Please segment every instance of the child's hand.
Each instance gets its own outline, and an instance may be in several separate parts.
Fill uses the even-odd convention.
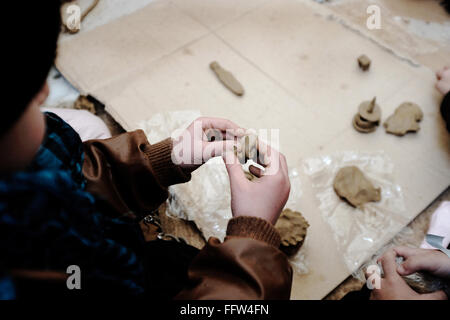
[[[443,95],[446,95],[450,90],[450,67],[446,66],[440,70],[436,73],[437,80],[436,87]]]
[[[236,145],[237,133],[245,131],[231,121],[225,119],[201,117],[193,121],[189,126],[178,138],[173,141],[172,161],[188,171],[192,171],[196,169],[211,158],[222,155],[225,151],[230,150]],[[209,141],[207,137],[208,131],[214,129],[215,137],[214,141]]]
[[[442,290],[427,294],[419,294],[409,287],[397,271],[396,254],[395,250],[389,249],[379,260],[383,266],[384,276],[381,280],[379,289],[373,289],[371,295],[371,300],[444,300],[448,298]]]
[[[261,218],[275,224],[288,198],[290,190],[290,184],[287,165],[285,157],[277,151],[259,141],[258,146],[259,151],[264,154],[264,164],[265,168],[264,172],[254,166],[250,166],[250,171],[259,178],[252,181],[248,180],[243,171],[241,165],[233,152],[229,152],[224,156],[226,165],[230,180],[231,192],[231,206],[233,217],[244,216],[251,216]]]
[[[397,269],[398,273],[403,276],[411,274],[418,271],[425,271],[441,278],[450,278],[450,258],[445,254],[438,250],[414,248],[407,247],[401,246],[403,247],[395,247],[394,250],[398,256],[402,256],[405,260]]]

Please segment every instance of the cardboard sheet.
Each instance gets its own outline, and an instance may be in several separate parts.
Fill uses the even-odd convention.
[[[402,187],[409,216],[411,220],[448,187],[450,180],[450,141],[438,112],[440,97],[434,88],[434,74],[429,68],[399,58],[384,46],[330,17],[335,15],[331,8],[307,0],[247,1],[216,0],[207,2],[196,0],[154,1],[142,9],[81,33],[72,39],[65,38],[60,44],[57,68],[83,93],[90,94],[105,103],[107,111],[127,130],[137,129],[139,122],[158,112],[180,110],[200,110],[203,115],[228,118],[245,127],[252,128],[280,129],[281,152],[285,153],[290,166],[301,166],[303,158],[345,150],[384,151],[394,162],[396,183]],[[294,275],[292,299],[321,299],[350,274],[338,253],[331,232],[319,213],[316,199],[307,177],[303,176],[304,186],[301,210],[311,224],[305,251],[311,271],[306,275]],[[411,134],[401,138],[386,134],[382,127],[369,136],[358,133],[351,127],[351,120],[360,102],[377,96],[385,120],[401,102],[409,100],[419,104],[425,114],[419,134]],[[219,83],[208,66],[213,59],[232,72],[247,90],[243,97],[236,97]],[[355,59],[362,53],[368,54],[374,63],[367,74],[359,70]],[[386,234],[386,240],[395,234]]]
[[[394,50],[396,54],[415,63],[423,64],[434,70],[442,68],[443,63],[450,63],[450,16],[439,3],[441,1],[383,0],[361,1],[357,0],[338,0],[326,3],[333,12],[334,17],[351,29],[356,29],[367,37],[373,39],[386,48]],[[381,17],[381,28],[372,30],[364,28],[368,15],[363,14],[369,4],[379,6]]]

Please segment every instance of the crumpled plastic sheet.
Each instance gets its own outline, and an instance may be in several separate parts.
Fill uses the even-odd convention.
[[[175,185],[169,187],[169,196],[166,214],[194,222],[205,238],[216,237],[221,240],[225,239],[227,223],[232,216],[231,207],[231,197],[229,180],[224,161],[220,156],[210,160],[192,173],[191,180],[186,183]],[[172,112],[155,114],[150,120],[140,122],[139,126],[146,134],[150,143],[155,143],[170,136],[176,138],[192,121],[201,116],[199,111],[177,111]],[[291,185],[291,192],[286,207],[298,211],[299,200],[302,195],[300,177],[297,168],[290,168],[289,173]],[[300,275],[308,272],[307,259],[301,249],[297,254],[290,259],[291,264]],[[309,238],[305,239],[304,247]]]
[[[138,125],[138,128],[142,129],[145,133],[149,142],[152,143],[156,143],[160,141],[169,137],[175,138],[179,136],[183,130],[187,128],[193,121],[201,116],[200,111],[192,110],[188,110],[184,111],[178,111],[172,112],[158,113],[151,117],[150,119],[141,121]]]
[[[414,237],[414,233],[413,229],[408,226],[406,226],[398,233],[396,235],[390,242],[384,245],[380,248],[355,271],[352,274],[353,277],[363,282],[366,282],[365,271],[370,265],[376,265],[381,266],[377,261],[386,251],[396,246],[406,245],[412,241],[410,240]]]
[[[362,282],[366,282],[365,271],[370,265],[376,265],[379,267],[380,275],[383,276],[384,272],[382,264],[376,261],[388,250],[396,246],[403,246],[418,247],[413,243],[417,242],[417,235],[411,227],[407,226],[402,229],[392,240],[381,248],[357,270],[351,275]],[[444,289],[446,285],[445,280],[423,272],[416,272],[402,277],[406,282],[409,285],[413,288],[417,288],[426,292],[432,292]],[[397,257],[396,260],[397,264],[401,264],[404,258],[400,257]]]
[[[210,160],[193,173],[190,182],[170,187],[170,196],[169,200],[168,213],[184,219],[191,220],[195,223],[205,238],[216,237],[223,241],[225,234],[228,221],[232,216],[230,204],[231,203],[230,186],[226,169],[222,158],[217,157]]]
[[[323,219],[329,226],[332,232],[337,246],[349,271],[354,272],[364,261],[368,259],[403,227],[409,222],[406,212],[402,190],[400,186],[395,184],[393,176],[394,165],[384,152],[366,153],[355,151],[347,151],[331,155],[312,158],[304,160],[304,172],[310,176],[313,188],[319,203],[319,208]],[[333,181],[339,169],[343,167],[354,165],[361,169],[370,180],[374,183],[375,187],[381,187],[381,202],[369,202],[361,209],[353,207],[338,197],[333,188]]]

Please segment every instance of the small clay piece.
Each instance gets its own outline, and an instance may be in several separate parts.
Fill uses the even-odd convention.
[[[241,142],[240,142],[244,152],[247,159],[251,159],[256,162],[257,160],[257,145],[258,137],[252,133],[241,138]]]
[[[218,63],[219,62],[213,61],[215,62],[211,62],[210,67],[215,73],[221,82],[230,90],[235,94],[241,97],[244,93],[244,89],[240,82],[233,76],[233,74],[226,70],[221,67]]]
[[[365,129],[371,129],[375,130],[376,129],[376,125],[374,125],[374,123],[368,121],[363,118],[358,114],[356,114],[354,118],[355,125],[360,128]]]
[[[425,294],[434,292],[445,289],[446,285],[444,279],[436,277],[428,273],[422,272],[417,272],[406,276],[402,277],[409,286],[415,291],[420,294]]]
[[[354,166],[347,166],[349,167],[344,167],[339,170],[334,180],[333,186],[335,191],[338,196],[345,199],[354,207],[360,207],[368,202],[377,202],[381,200],[381,188],[375,188],[370,180],[368,180],[360,169]]]
[[[409,132],[414,132],[419,131],[420,127],[418,123],[423,119],[423,113],[418,105],[410,102],[406,102],[401,104],[389,118],[385,121],[384,126],[387,132],[395,135],[402,136]]]
[[[257,147],[258,139],[257,135],[253,134],[248,134],[240,138],[239,142],[241,147],[241,151],[238,152],[235,148],[235,153],[241,164],[246,164],[247,160],[251,159],[255,162],[257,162],[257,158],[258,154]]]
[[[223,135],[221,131],[217,129],[214,129],[210,128],[212,129],[207,129],[205,132],[207,139],[209,142],[216,141],[222,141],[223,139]]]
[[[363,54],[358,58],[358,62],[359,66],[363,71],[367,71],[370,67],[371,63],[371,61],[367,56]]]
[[[353,121],[353,125],[356,130],[363,133],[369,133],[375,131],[380,122],[381,116],[381,109],[377,103],[376,105],[376,96],[370,101],[365,101],[361,103],[358,109],[358,113],[354,116]]]
[[[381,109],[377,103],[376,105],[376,97],[375,97],[370,101],[366,101],[360,104],[359,109],[359,113],[361,117],[370,122],[376,123],[380,123],[379,122],[381,118]]]
[[[244,171],[244,173],[246,177],[249,181],[253,181],[254,180],[258,178],[250,172],[248,171]]]
[[[79,95],[77,99],[74,103],[73,108],[75,109],[82,110],[86,110],[92,113],[92,114],[96,114],[95,104],[91,101],[90,101],[88,97],[83,95]]]
[[[372,124],[372,123],[366,121],[359,116],[359,114],[356,114],[353,119],[353,125],[355,129],[359,132],[364,133],[368,133],[372,132],[376,130],[377,126]]]
[[[286,255],[291,256],[298,252],[304,242],[309,224],[300,212],[293,211],[289,209],[284,209],[275,226],[281,237],[280,250],[284,252]]]
[[[239,152],[235,146],[234,152],[239,161],[242,165],[246,164],[249,159],[250,159],[257,163],[258,153],[258,136],[254,134],[246,134],[240,138],[239,142],[240,146],[240,150]],[[254,180],[259,178],[254,175],[249,171],[244,170],[244,174],[249,181],[253,181]],[[262,157],[262,154],[258,155]]]

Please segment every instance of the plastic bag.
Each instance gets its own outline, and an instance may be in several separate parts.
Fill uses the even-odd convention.
[[[392,162],[383,152],[367,153],[349,151],[327,156],[316,157],[304,160],[304,172],[311,177],[313,188],[319,201],[319,207],[322,217],[327,223],[332,231],[338,248],[350,272],[354,271],[366,260],[401,229],[409,220],[407,216],[401,187],[393,183],[393,173],[394,167]],[[355,208],[339,198],[334,191],[333,184],[334,179],[339,169],[346,166],[358,166],[376,187],[381,187],[381,201],[367,203],[363,209]]]
[[[169,198],[166,213],[173,216],[194,222],[205,238],[216,237],[221,240],[225,239],[227,223],[232,216],[231,207],[231,196],[229,180],[224,161],[220,156],[210,160],[192,173],[191,181],[169,187]],[[170,136],[177,137],[192,121],[202,115],[197,111],[180,111],[161,114],[157,114],[147,121],[142,121],[139,126],[143,129],[152,144]],[[291,192],[286,207],[298,211],[299,200],[302,195],[300,177],[297,168],[290,168],[289,173],[291,185]],[[307,259],[301,249],[298,253],[291,258],[291,263],[298,273],[308,273]]]

